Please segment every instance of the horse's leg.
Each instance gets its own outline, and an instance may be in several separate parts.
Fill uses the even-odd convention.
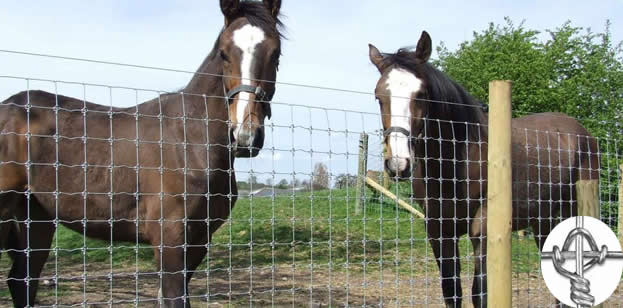
[[[186,286],[186,290],[187,300],[190,304],[190,292],[189,290],[190,286],[190,282],[198,266],[200,265],[207,253],[207,249],[204,245],[206,244],[204,242],[203,244],[199,244],[200,246],[189,247],[187,251],[187,269]]]
[[[154,239],[151,244],[155,247],[154,252],[162,273],[162,284],[158,294],[160,303],[167,307],[190,307],[189,289],[189,283],[196,269],[200,264],[207,252],[206,244],[208,240],[207,227],[204,223],[191,223],[186,226],[187,237],[186,238],[189,242],[186,247],[186,253],[182,247],[184,243],[184,228],[181,223],[177,223],[171,228],[163,227],[165,228],[162,253],[162,259],[160,260],[161,253],[158,247],[160,243],[159,239]],[[160,229],[156,231],[160,234]]]
[[[454,221],[449,221],[443,224],[440,219],[430,219],[427,225],[427,232],[430,244],[434,253],[437,264],[440,270],[442,291],[446,307],[461,307],[462,303],[462,293],[460,277],[460,264],[458,248],[458,237],[456,241],[454,232],[455,228]]]
[[[187,274],[186,277],[186,293],[189,303],[190,301],[190,292],[189,290],[190,282],[198,266],[200,265],[207,253],[207,245],[211,236],[208,235],[208,227],[206,223],[202,222],[189,223],[189,228],[193,235],[193,240],[191,245],[187,248],[186,259]]]
[[[156,304],[156,307],[163,303],[165,307],[190,307],[189,288],[189,284],[197,267],[200,265],[207,252],[207,248],[198,244],[194,244],[187,248],[186,255],[186,279],[179,280],[181,274],[183,276],[184,264],[178,265],[169,263],[174,267],[167,266],[167,258],[178,258],[178,251],[171,254],[165,254],[166,248],[163,250],[162,259],[165,260],[162,264],[162,287],[158,293],[159,303]],[[154,251],[159,264],[160,254],[159,248],[155,248]],[[184,305],[182,296],[186,296],[186,304]],[[180,282],[181,280],[181,294],[180,291]],[[173,274],[180,271],[180,274]],[[182,257],[183,259],[183,250]]]
[[[486,265],[486,257],[487,253],[486,244],[486,206],[479,208],[470,225],[470,239],[472,243],[474,252],[474,276],[472,288],[472,302],[474,307],[487,307],[487,298],[486,294],[487,290]]]
[[[0,258],[1,256],[2,250],[8,249],[9,237],[18,224],[15,221],[17,213],[14,212],[19,202],[19,197],[23,197],[16,193],[0,193]]]
[[[176,247],[170,247],[173,245],[167,245],[168,247],[163,248],[161,264],[162,285],[161,294],[162,298],[160,300],[164,307],[179,308],[186,307],[190,307],[189,301],[185,298],[186,292],[186,280],[184,276],[184,251],[181,247],[183,243],[179,243]]]
[[[9,275],[8,285],[15,307],[34,306],[41,272],[50,252],[50,247],[55,231],[55,226],[33,198],[30,205],[30,225],[27,230],[26,224],[22,222],[15,226],[12,230],[10,247],[16,250],[25,250],[23,251],[13,251],[11,255],[13,262]],[[19,217],[28,217],[22,213]],[[25,210],[26,204],[20,208]]]

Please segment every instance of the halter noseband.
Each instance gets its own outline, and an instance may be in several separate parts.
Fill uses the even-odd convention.
[[[248,93],[255,94],[256,96],[256,100],[258,100],[264,103],[268,103],[268,101],[264,101],[265,97],[266,99],[267,93],[259,86],[255,87],[255,86],[241,84],[241,85],[238,86],[232,89],[228,92],[226,94],[226,101],[229,105],[230,104],[234,96],[242,92],[246,92]]]
[[[404,128],[396,126],[392,126],[384,131],[383,133],[385,137],[386,137],[392,133],[397,133],[402,134],[408,137],[409,139],[411,136],[411,132]]]

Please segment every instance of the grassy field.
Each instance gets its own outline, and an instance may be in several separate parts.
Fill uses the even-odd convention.
[[[225,273],[244,273],[253,267],[257,280],[266,272],[265,281],[273,281],[274,277],[270,276],[271,268],[282,268],[279,275],[285,275],[283,268],[295,268],[300,275],[299,281],[308,281],[310,271],[319,277],[328,273],[338,279],[342,273],[356,277],[386,277],[388,284],[394,274],[403,277],[438,277],[437,267],[425,234],[425,222],[396,207],[393,201],[376,197],[369,191],[362,214],[355,215],[354,190],[325,190],[289,196],[278,196],[274,198],[242,198],[236,204],[229,223],[222,226],[215,235],[208,255],[198,270],[222,280],[221,286],[231,285],[232,278]],[[56,272],[66,277],[75,277],[52,288],[41,288],[39,298],[46,299],[62,298],[70,303],[80,302],[82,294],[104,290],[98,296],[106,298],[109,285],[104,275],[97,279],[92,276],[123,273],[130,275],[130,281],[116,280],[128,284],[119,287],[120,295],[137,288],[132,277],[134,272],[153,273],[156,268],[153,264],[153,250],[149,246],[130,243],[115,243],[111,252],[108,248],[109,242],[84,238],[81,234],[59,226],[52,247],[52,251],[43,274],[49,276]],[[531,238],[520,239],[513,237],[513,271],[518,275],[538,272],[538,259],[536,246]],[[473,275],[473,264],[471,243],[465,236],[459,239],[463,277]],[[0,271],[8,270],[10,258],[4,257],[0,262]],[[86,272],[94,280],[83,285],[81,277]],[[0,288],[0,298],[10,299],[7,288]],[[404,196],[409,190],[399,186],[398,194]],[[140,287],[146,290],[158,290],[154,285]],[[437,282],[432,284],[431,289],[438,292]],[[279,287],[288,289],[286,281],[278,281],[286,284]],[[155,283],[155,277],[146,280]],[[250,299],[243,297],[242,304]],[[235,278],[244,281],[248,278]]]
[[[204,303],[207,293],[210,302],[227,303],[234,306],[262,305],[307,306],[313,298],[337,306],[347,302],[351,305],[382,304],[383,298],[400,300],[402,304],[415,299],[415,306],[441,304],[438,271],[430,246],[426,240],[424,221],[395,206],[393,201],[380,199],[368,190],[363,214],[355,215],[354,190],[325,190],[271,198],[243,198],[238,201],[228,223],[223,225],[214,236],[210,251],[192,282],[191,289],[197,298],[192,303]],[[57,273],[63,278],[55,285],[40,288],[38,298],[47,305],[58,303],[72,305],[83,302],[86,293],[88,302],[104,302],[111,299],[131,306],[135,298],[152,299],[157,296],[158,282],[152,247],[130,243],[115,243],[111,253],[108,241],[92,240],[61,226],[57,231],[50,256],[43,275],[48,277]],[[536,245],[531,237],[521,238],[514,235],[512,244],[514,300],[520,306],[546,305],[551,302],[539,273],[539,259]],[[464,296],[469,296],[473,272],[472,243],[464,236],[459,239]],[[9,259],[5,255],[0,262],[0,280],[5,279],[9,266]],[[0,306],[11,304],[7,288],[0,287]],[[409,190],[407,186],[391,188],[406,200]],[[115,276],[114,283],[106,277],[111,273]],[[378,288],[379,281],[384,282],[384,287]],[[279,291],[273,298],[271,291]]]
[[[426,266],[435,267],[431,249],[426,240],[424,220],[416,218],[395,206],[392,200],[368,198],[362,215],[355,215],[354,191],[340,190],[325,190],[291,196],[278,196],[274,198],[242,198],[236,204],[229,223],[222,226],[216,233],[208,256],[201,269],[208,267],[212,270],[232,268],[269,267],[275,264],[293,264],[325,267],[330,266],[337,270],[344,269],[347,264],[350,270],[372,271],[390,267],[405,271],[421,271]],[[115,243],[112,252],[108,250],[109,242],[86,238],[75,232],[60,226],[53,243],[53,247],[59,247],[58,253],[51,252],[50,261],[61,264],[102,263],[102,267],[147,266],[152,263],[153,253],[150,247],[142,245],[137,247],[132,243]],[[513,238],[513,270],[517,272],[530,272],[538,269],[537,250],[533,240]],[[471,253],[471,242],[465,237],[461,237],[460,242],[463,269],[472,271],[469,257]],[[6,264],[8,258],[3,258],[2,263]],[[398,193],[404,195],[404,187]]]

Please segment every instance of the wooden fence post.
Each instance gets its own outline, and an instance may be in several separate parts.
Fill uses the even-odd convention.
[[[619,203],[618,208],[618,234],[621,245],[623,248],[623,164],[621,165],[620,166],[620,179],[619,190],[618,199]]]
[[[399,205],[414,215],[420,218],[425,219],[425,215],[421,212],[411,206],[411,205],[397,197],[397,196],[382,186],[372,179],[366,176],[365,181],[367,185],[368,185],[376,191],[377,191],[394,201]]]
[[[489,133],[488,141],[487,222],[487,301],[488,307],[512,307],[512,269],[511,265],[512,199],[512,175],[511,170],[512,166],[511,149],[511,81],[490,81],[489,86],[489,119],[488,123]]]
[[[580,180],[576,182],[577,202],[577,208],[579,216],[589,216],[600,220],[600,211],[599,188],[599,180],[595,179],[596,180]],[[599,308],[603,307],[602,305],[593,306]]]
[[[383,175],[382,173],[383,179],[383,187],[388,190],[389,190],[390,186],[390,177],[385,168],[381,168],[383,169]],[[387,157],[385,155],[387,150],[386,145],[387,144],[383,143],[383,158]]]
[[[361,133],[359,144],[359,153],[358,170],[356,188],[355,215],[360,215],[363,205],[365,197],[365,180],[367,173],[368,142],[368,135],[365,133]]]
[[[600,219],[600,212],[599,189],[599,180],[580,180],[576,182],[577,201],[578,213],[579,216],[588,216]]]

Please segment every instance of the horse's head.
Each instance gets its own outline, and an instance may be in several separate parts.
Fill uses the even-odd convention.
[[[426,88],[426,82],[417,71],[417,67],[427,62],[431,54],[431,39],[427,33],[423,32],[420,38],[415,51],[400,50],[397,54],[382,54],[374,45],[369,45],[369,54],[371,62],[377,67],[381,75],[375,90],[375,94],[380,107],[386,147],[384,162],[385,168],[391,177],[407,178],[411,176],[411,170],[413,166],[414,146],[415,140],[423,132],[425,119],[428,111],[428,106]]]
[[[275,91],[275,81],[281,52],[280,45],[281,36],[278,29],[281,25],[278,17],[281,4],[281,0],[263,0],[263,2],[242,2],[238,0],[220,0],[221,9],[225,18],[225,27],[218,42],[219,48],[219,55],[223,62],[223,84],[229,109],[229,118],[232,124],[230,129],[230,133],[237,157],[253,157],[257,156],[264,143],[264,120],[271,117],[271,110],[270,103]]]

